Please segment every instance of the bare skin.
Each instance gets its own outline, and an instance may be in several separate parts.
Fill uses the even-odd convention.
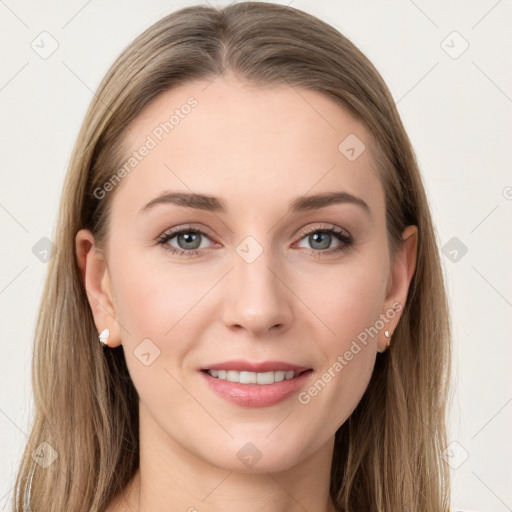
[[[401,316],[395,304],[404,305],[416,262],[417,230],[413,225],[404,230],[402,248],[391,257],[386,233],[384,192],[370,148],[373,142],[363,124],[331,100],[315,92],[284,87],[260,89],[228,75],[209,82],[188,83],[158,96],[137,118],[128,132],[128,147],[135,151],[170,113],[194,95],[198,103],[117,186],[113,199],[110,234],[105,252],[95,247],[93,234],[83,229],[76,236],[77,255],[98,332],[110,328],[109,347],[123,346],[130,374],[140,397],[140,467],[130,485],[108,506],[108,512],[133,511],[246,512],[335,511],[328,494],[334,434],[352,413],[367,388],[378,351],[386,350],[385,330],[393,332]],[[286,361],[312,369],[300,402],[297,393],[270,407],[246,407],[228,402],[210,389],[200,369],[207,365],[232,359]],[[227,210],[214,212],[161,203],[140,214],[142,207],[166,190],[209,195],[225,200]],[[289,203],[300,197],[337,191],[348,193],[365,202],[346,201],[304,211],[290,212]],[[336,372],[332,367],[365,329],[376,325],[378,318],[386,318],[385,326]],[[173,227],[204,232],[196,237],[197,255],[174,254],[164,247],[190,252],[192,239],[177,235],[160,244],[157,239]],[[367,147],[353,162],[337,148],[349,134],[355,134]],[[149,366],[144,365],[133,351],[147,338],[161,353]],[[249,468],[236,454],[250,441],[262,456]],[[250,252],[261,247],[261,253],[250,263],[236,251],[246,237],[252,237]],[[316,395],[307,390],[330,369],[331,379]],[[352,242],[342,241],[333,234],[321,236],[321,232],[334,227]]]

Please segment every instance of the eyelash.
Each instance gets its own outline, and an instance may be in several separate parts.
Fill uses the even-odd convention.
[[[325,253],[330,254],[341,253],[347,250],[353,244],[353,240],[351,236],[346,234],[340,229],[334,226],[327,228],[321,228],[314,226],[303,231],[299,240],[300,241],[308,235],[312,233],[327,233],[332,235],[341,242],[340,246],[333,249],[319,250],[310,249],[315,256],[320,256]],[[157,238],[158,244],[163,246],[164,249],[176,255],[188,257],[192,257],[200,255],[202,249],[184,250],[169,246],[167,242],[177,235],[184,233],[195,233],[209,238],[207,234],[200,230],[192,228],[178,228],[165,232]]]

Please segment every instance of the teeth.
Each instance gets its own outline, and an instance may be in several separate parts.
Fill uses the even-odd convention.
[[[299,375],[292,370],[288,371],[273,371],[260,373],[245,371],[227,370],[207,370],[208,374],[213,377],[232,382],[247,384],[255,384],[266,385],[285,380],[289,380]]]

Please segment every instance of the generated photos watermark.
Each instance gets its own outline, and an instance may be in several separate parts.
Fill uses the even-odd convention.
[[[366,328],[357,335],[356,339],[353,340],[349,349],[342,355],[338,355],[335,362],[306,390],[298,393],[298,401],[303,405],[307,404],[324,389],[329,382],[338,375],[362,349],[361,344],[366,346],[370,337],[372,340],[403,308],[399,302],[395,302],[390,309],[380,315],[379,319],[370,327]]]
[[[163,140],[165,136],[172,132],[192,111],[198,105],[198,101],[194,96],[190,96],[186,103],[175,109],[172,115],[153,129],[144,142],[138,149],[133,151],[131,155],[125,162],[111,177],[102,187],[96,187],[93,192],[94,198],[101,200],[119,184],[123,178],[127,176],[132,170],[136,168],[139,164]]]

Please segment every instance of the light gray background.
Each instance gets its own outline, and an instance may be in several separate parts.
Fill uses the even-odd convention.
[[[401,0],[389,2],[370,1],[296,0],[287,3],[316,15],[343,31],[374,63],[390,87],[418,156],[442,246],[451,241],[443,258],[450,295],[454,332],[454,377],[456,389],[450,415],[451,452],[446,456],[453,470],[453,508],[494,512],[512,511],[512,388],[511,384],[512,262],[512,143],[512,0],[451,1]],[[0,297],[2,352],[0,359],[0,508],[8,511],[15,472],[29,428],[32,406],[30,365],[34,324],[46,266],[31,250],[41,238],[53,236],[61,187],[73,144],[94,90],[117,55],[133,38],[168,12],[196,2],[151,0],[147,2],[82,0],[44,2],[0,1],[0,64],[1,153],[0,222],[1,236]],[[44,59],[30,46],[50,49],[51,41],[45,31],[59,44],[55,52]]]

